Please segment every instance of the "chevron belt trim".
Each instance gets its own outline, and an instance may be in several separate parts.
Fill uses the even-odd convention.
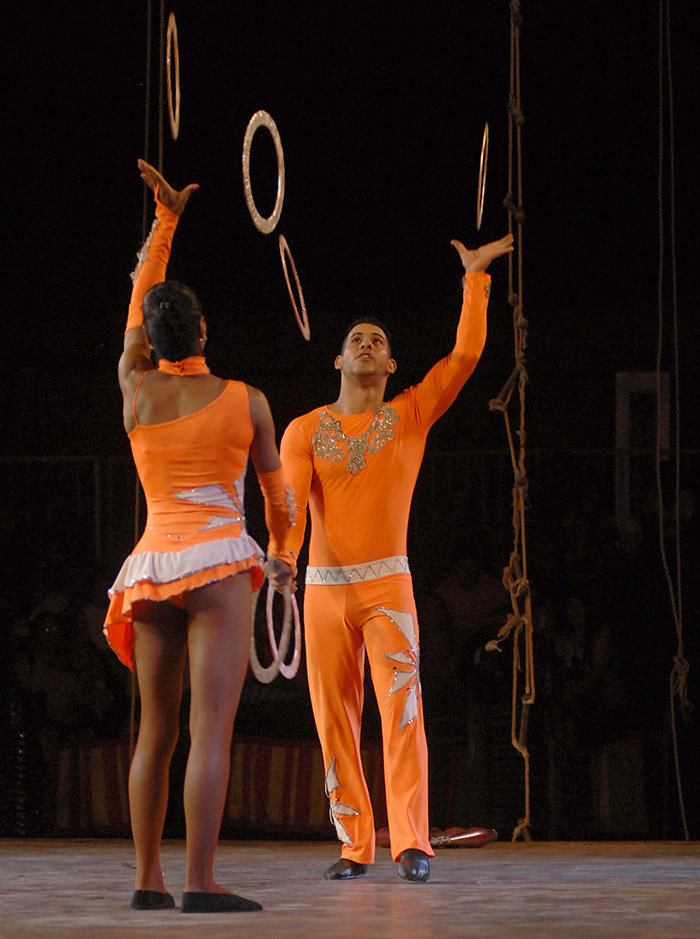
[[[307,567],[305,580],[306,584],[327,585],[342,585],[367,581],[399,573],[410,573],[408,558],[404,556],[395,556],[355,565],[335,567]]]

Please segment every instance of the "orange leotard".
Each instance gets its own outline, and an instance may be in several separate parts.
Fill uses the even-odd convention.
[[[150,425],[137,425],[129,436],[137,469],[146,495],[148,514],[146,529],[131,555],[127,559],[110,591],[111,603],[104,628],[111,646],[125,664],[131,666],[132,631],[130,614],[133,603],[141,599],[178,601],[183,592],[251,567],[254,590],[262,583],[263,551],[245,530],[244,483],[249,447],[253,437],[246,385],[230,380],[221,394],[204,408],[176,420]]]

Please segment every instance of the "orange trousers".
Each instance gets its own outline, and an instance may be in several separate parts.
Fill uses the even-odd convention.
[[[386,797],[392,857],[396,860],[405,849],[418,848],[433,856],[429,841],[428,760],[420,686],[418,624],[410,574],[402,573],[354,584],[342,585],[305,585],[304,612],[308,680],[313,711],[323,753],[331,816],[342,844],[341,856],[359,863],[373,863],[375,851],[375,827],[371,803],[360,757],[361,718],[364,698],[364,672],[366,651],[381,719]]]

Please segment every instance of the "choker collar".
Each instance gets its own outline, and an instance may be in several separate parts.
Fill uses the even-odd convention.
[[[161,358],[158,363],[158,370],[171,374],[183,376],[209,373],[209,369],[206,363],[205,356],[190,356],[175,362]]]

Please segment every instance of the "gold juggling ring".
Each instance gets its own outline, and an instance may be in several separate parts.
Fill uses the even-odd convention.
[[[270,234],[276,227],[281,216],[284,198],[285,186],[285,177],[284,156],[280,136],[274,120],[267,111],[259,110],[253,114],[247,126],[244,137],[242,161],[244,192],[247,206],[254,224],[258,230],[265,234]],[[267,127],[272,137],[277,155],[278,171],[278,180],[276,200],[273,211],[269,217],[262,217],[256,206],[252,191],[250,168],[252,142],[256,131],[261,126]]]

